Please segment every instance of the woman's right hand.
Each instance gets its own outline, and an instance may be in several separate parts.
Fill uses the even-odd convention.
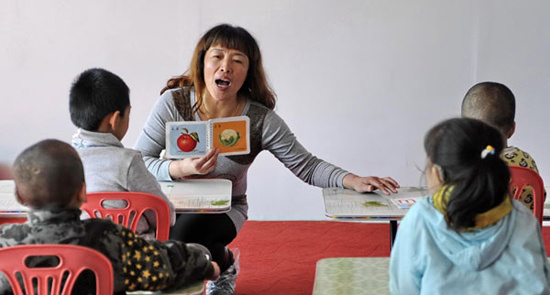
[[[192,158],[186,158],[182,160],[172,161],[169,166],[169,172],[172,179],[176,179],[192,175],[202,175],[206,174],[210,172],[215,168],[217,164],[217,160],[219,153],[219,149],[215,148],[209,150],[206,154],[200,157]]]

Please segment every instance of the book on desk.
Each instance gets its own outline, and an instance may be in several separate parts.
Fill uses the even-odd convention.
[[[323,194],[326,216],[333,218],[347,218],[368,219],[372,218],[387,219],[398,219],[403,217],[411,206],[418,200],[427,196],[427,189],[420,187],[402,187],[397,194],[387,196],[379,191],[368,193],[359,193],[353,190],[340,188],[327,188],[323,189]]]
[[[227,212],[231,209],[232,189],[232,182],[226,179],[191,179],[174,182],[160,182],[161,189],[165,193],[169,200],[173,203],[177,213],[220,213]],[[18,203],[15,197],[15,184],[13,180],[0,180],[0,217],[9,218],[25,218],[29,208]]]
[[[26,217],[26,212],[29,211],[29,208],[22,205],[16,200],[15,193],[15,184],[13,180],[0,180],[0,215],[4,216],[13,217]]]
[[[231,209],[232,189],[232,182],[226,179],[188,179],[175,182],[160,182],[162,191],[165,193],[176,209],[176,213],[220,213],[227,212]]]

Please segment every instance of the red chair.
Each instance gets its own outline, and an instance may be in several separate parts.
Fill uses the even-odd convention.
[[[535,171],[524,167],[516,166],[510,166],[511,177],[511,181],[510,190],[512,195],[514,199],[520,199],[523,190],[526,186],[530,186],[533,190],[534,214],[539,221],[542,227],[543,216],[544,198],[544,186],[543,181],[539,174]]]
[[[113,271],[111,263],[107,257],[95,250],[87,247],[71,245],[32,244],[34,245],[23,245],[0,248],[0,271],[4,273],[11,285],[14,295],[30,295],[55,294],[70,295],[77,277],[84,271],[88,269],[94,272],[96,279],[96,294],[101,295],[113,295]],[[30,267],[26,265],[26,260],[30,257],[36,256],[54,256],[59,260],[59,264],[52,267]],[[21,281],[26,291],[25,294],[21,287]]]
[[[160,241],[165,241],[169,238],[170,222],[170,211],[168,203],[160,197],[151,194],[139,192],[98,192],[87,194],[87,201],[81,205],[81,209],[88,213],[91,218],[109,218],[114,222],[122,225],[135,232],[137,227],[138,221],[146,210],[153,210],[156,214],[157,220],[156,239]],[[107,200],[123,200],[128,204],[123,208],[105,208],[102,203]]]

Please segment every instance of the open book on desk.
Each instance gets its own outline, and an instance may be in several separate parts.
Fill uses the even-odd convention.
[[[408,210],[402,208],[408,208],[414,204],[417,200],[426,196],[427,192],[427,188],[409,187],[403,187],[398,189],[398,193],[387,196],[379,191],[368,193],[359,193],[353,190],[338,188],[327,188],[323,189],[323,195],[325,207],[325,213],[328,217],[335,218],[363,218],[367,219],[372,218],[390,219],[395,218],[402,218]],[[400,203],[406,204],[406,206],[399,206]]]
[[[15,184],[13,180],[0,180],[0,217],[27,217],[26,212],[29,211],[29,208],[24,206],[17,202],[15,195]]]
[[[220,155],[238,155],[250,153],[250,125],[248,116],[241,116],[225,118],[215,119],[205,121],[191,121],[167,122],[166,127],[166,145],[165,158],[178,159],[190,157],[198,157],[203,155],[212,148],[218,148],[220,151]]]
[[[168,198],[173,204],[177,213],[187,213],[191,212],[202,213],[220,213],[227,212],[231,209],[232,191],[232,181],[225,179],[186,179],[175,182],[160,182],[161,188]]]
[[[167,196],[174,205],[177,213],[191,212],[204,213],[222,213],[231,210],[232,189],[232,185],[231,181],[224,179],[194,179],[192,180],[185,180],[177,182],[160,182],[161,189]],[[13,180],[0,180],[0,217],[6,217],[13,218],[26,217],[29,209],[17,202],[14,194],[15,188],[15,184]]]

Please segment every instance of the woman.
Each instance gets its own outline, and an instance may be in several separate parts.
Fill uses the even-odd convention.
[[[135,148],[142,152],[149,170],[160,180],[170,180],[193,177],[206,178],[225,178],[231,180],[233,197],[231,211],[226,214],[207,215],[203,214],[190,214],[180,215],[171,231],[171,239],[181,240],[203,244],[211,251],[214,261],[218,262],[222,271],[226,270],[216,282],[209,284],[208,289],[213,290],[220,286],[232,293],[234,286],[234,267],[228,268],[234,263],[233,255],[225,246],[233,240],[247,218],[246,182],[247,170],[261,150],[268,150],[298,177],[307,183],[321,187],[344,187],[364,192],[380,189],[383,193],[397,192],[398,184],[392,178],[359,177],[313,156],[300,144],[284,122],[273,110],[275,106],[275,97],[266,80],[259,48],[253,37],[243,28],[223,24],[210,29],[197,44],[189,71],[181,76],[169,80],[150,116],[139,138]],[[213,149],[202,157],[173,161],[159,158],[159,154],[165,147],[165,123],[172,121],[182,121],[205,120],[244,115],[250,118],[251,153],[247,155],[218,157],[219,150]]]

